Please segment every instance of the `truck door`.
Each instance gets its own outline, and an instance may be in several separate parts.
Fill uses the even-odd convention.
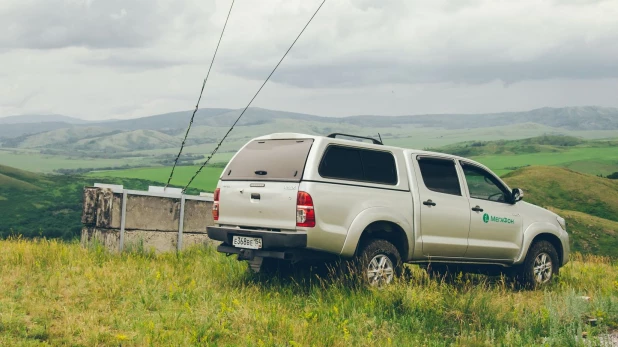
[[[510,191],[492,174],[479,166],[463,161],[460,162],[465,178],[468,191],[471,217],[468,249],[465,256],[471,258],[500,259],[500,260],[515,259],[520,251],[523,239],[522,230],[522,217],[519,213],[517,204],[510,204]]]
[[[420,200],[420,230],[423,254],[427,256],[448,257],[463,257],[466,251],[470,222],[470,209],[467,197],[463,196],[455,161],[450,159],[422,156],[417,156],[416,171]]]

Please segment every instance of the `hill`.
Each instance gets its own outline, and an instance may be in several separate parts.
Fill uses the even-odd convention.
[[[285,123],[304,122],[312,123],[316,128],[325,129],[338,126],[362,128],[370,134],[379,128],[392,133],[401,128],[432,128],[452,130],[491,128],[527,124],[531,124],[566,131],[605,131],[618,129],[618,108],[588,107],[544,108],[521,112],[515,112],[484,114],[443,114],[388,116],[372,115],[344,117],[328,117],[258,108],[250,108],[238,124],[239,128],[281,122]],[[72,128],[86,126],[94,126],[116,131],[154,130],[173,135],[181,135],[186,128],[193,111],[182,111],[126,120],[113,120],[102,122],[93,122],[81,125],[63,118],[58,118],[53,121],[24,124],[5,124],[0,131],[0,137],[12,138],[46,132],[63,128]],[[196,127],[203,126],[214,128],[228,128],[236,119],[242,110],[206,108],[198,111],[193,122]],[[294,128],[278,130],[287,131]]]
[[[47,115],[23,115],[3,117],[0,118],[0,124],[17,124],[38,123],[57,122],[61,122],[71,124],[84,124],[90,122],[85,120],[77,118],[66,116],[54,114]]]
[[[521,112],[510,112],[486,114],[438,114],[403,116],[387,116],[373,115],[342,117],[327,117],[257,108],[250,108],[238,124],[242,126],[269,123],[282,119],[287,119],[297,121],[309,121],[322,123],[355,125],[367,128],[376,127],[395,127],[403,125],[413,125],[425,127],[453,129],[480,128],[529,123],[535,123],[552,127],[573,130],[605,130],[618,129],[618,109],[592,106],[584,107],[544,108]],[[185,128],[192,111],[183,111],[135,119],[98,124],[116,129],[150,129],[155,130]],[[216,127],[229,127],[239,115],[241,110],[221,109],[201,109],[196,115],[195,124]]]
[[[519,167],[534,165],[549,165],[569,168],[575,171],[597,175],[608,175],[618,171],[618,140],[587,140],[580,137],[557,135],[544,135],[536,137],[512,140],[482,141],[481,140],[461,142],[437,148],[431,149],[433,151],[453,154],[472,158],[486,165],[500,175],[505,174]]]
[[[80,235],[81,228],[82,196],[84,186],[88,186],[94,184],[92,179],[69,175],[45,175],[28,172],[0,165],[0,239],[13,235],[19,234],[28,237],[45,236],[49,238],[59,238],[70,240]],[[98,182],[105,183],[123,184],[134,189],[147,189],[149,185],[156,185],[156,182],[140,179],[112,178],[97,179]]]
[[[580,173],[568,169],[556,167],[536,167],[521,168],[502,177],[513,188],[518,187],[524,189],[524,200],[554,211],[567,220],[567,229],[570,234],[572,246],[572,250],[588,253],[618,257],[618,181]]]
[[[504,176],[503,179],[512,187],[518,187],[523,189],[525,193],[525,199],[530,202],[541,206],[552,207],[572,211],[577,211],[618,222],[618,181],[580,173],[565,168],[553,167],[534,166],[519,169]]]

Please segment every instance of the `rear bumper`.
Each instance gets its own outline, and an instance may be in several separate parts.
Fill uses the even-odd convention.
[[[304,232],[280,232],[258,231],[242,229],[214,227],[207,227],[207,232],[210,239],[223,242],[218,247],[216,251],[230,255],[234,254],[238,255],[238,260],[247,260],[251,261],[255,258],[273,258],[292,261],[292,262],[303,261],[320,261],[337,259],[337,255],[307,248],[307,234]],[[262,238],[263,249],[245,249],[232,246],[232,237],[235,235],[254,237],[258,237]]]
[[[287,248],[305,248],[307,245],[307,234],[304,232],[280,232],[258,231],[242,229],[215,227],[207,227],[207,233],[209,238],[213,240],[220,241],[228,245],[232,245],[232,237],[235,235],[239,236],[258,237],[262,239],[263,250]]]

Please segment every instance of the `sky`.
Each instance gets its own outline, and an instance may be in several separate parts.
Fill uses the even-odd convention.
[[[610,0],[328,0],[252,106],[328,116],[370,115],[402,115],[443,113],[481,113],[528,110],[533,108],[595,105],[618,108],[618,1]],[[24,114],[60,114],[87,119],[133,118],[194,108],[232,0],[0,0],[0,117]],[[244,108],[322,0],[236,0],[200,107]]]

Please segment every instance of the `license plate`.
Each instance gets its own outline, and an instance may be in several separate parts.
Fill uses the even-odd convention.
[[[238,247],[236,248],[255,249],[261,249],[262,247],[262,239],[260,238],[241,236],[233,236],[233,246]]]

